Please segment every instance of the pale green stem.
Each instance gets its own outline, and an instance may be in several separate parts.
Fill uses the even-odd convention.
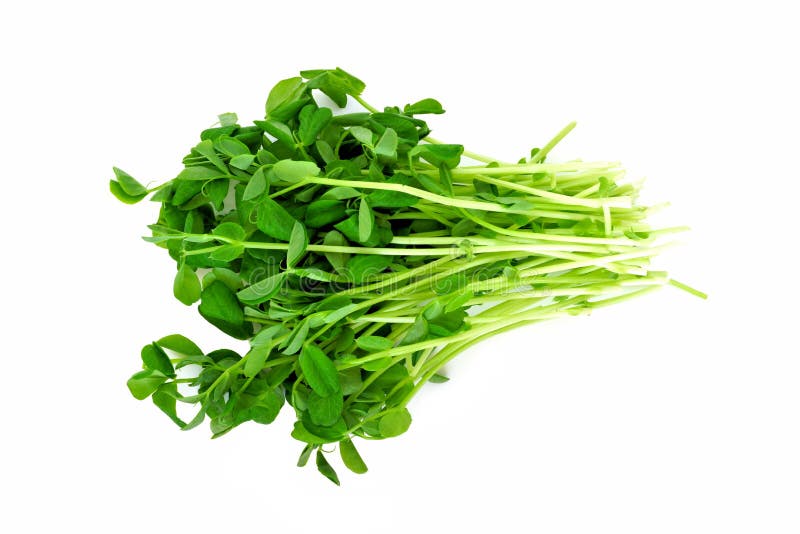
[[[530,159],[530,163],[536,163],[544,160],[548,153],[567,135],[575,128],[576,122],[573,121],[566,126],[552,139]]]

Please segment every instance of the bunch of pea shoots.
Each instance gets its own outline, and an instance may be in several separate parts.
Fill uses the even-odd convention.
[[[703,297],[701,293],[647,266],[665,245],[662,238],[684,228],[651,229],[646,221],[650,208],[636,204],[640,184],[623,181],[623,169],[613,162],[547,162],[547,155],[575,124],[570,124],[545,145],[517,162],[505,162],[435,140],[422,116],[445,112],[438,101],[429,98],[401,107],[374,108],[361,98],[365,83],[339,69],[301,71],[301,76],[280,81],[268,94],[265,119],[241,127],[235,114],[225,112],[183,159],[184,169],[173,179],[149,189],[117,167],[109,189],[121,201],[133,204],[149,196],[161,209],[145,240],[165,249],[176,263],[173,295],[187,307],[198,302],[199,315],[224,333],[250,345],[243,355],[227,348],[205,352],[183,335],[171,334],[142,347],[142,368],[126,383],[134,397],[151,401],[185,431],[209,419],[213,437],[219,437],[246,421],[269,425],[287,403],[297,414],[291,436],[304,444],[298,465],[305,465],[313,453],[318,470],[338,485],[339,480],[326,455],[337,448],[344,465],[357,474],[368,470],[352,439],[385,439],[403,434],[413,421],[407,405],[427,382],[445,382],[441,367],[470,347],[504,331],[549,319],[586,314],[594,309],[634,298],[669,283]],[[198,407],[183,420],[179,415],[178,402]],[[343,112],[352,97],[363,111]]]

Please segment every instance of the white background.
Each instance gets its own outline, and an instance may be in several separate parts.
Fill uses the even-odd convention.
[[[800,366],[797,333],[798,124],[797,27],[788,2],[491,2],[240,2],[18,2],[4,6],[0,23],[2,187],[4,202],[0,493],[0,531],[39,532],[433,532],[795,533],[800,531]],[[431,386],[411,404],[415,423],[402,438],[359,445],[371,471],[362,477],[340,471],[344,485],[339,489],[310,469],[293,466],[301,446],[289,437],[292,416],[288,409],[271,428],[248,424],[213,442],[206,427],[183,434],[149,403],[132,400],[123,383],[138,365],[141,344],[174,331],[189,334],[207,350],[224,346],[242,349],[171,297],[172,264],[163,251],[138,239],[156,216],[156,205],[123,206],[106,191],[113,164],[146,182],[170,179],[180,168],[180,158],[219,112],[236,111],[244,121],[261,118],[266,94],[274,83],[303,69],[340,66],[367,81],[366,99],[380,106],[437,97],[449,112],[430,121],[436,137],[502,158],[517,159],[575,118],[580,124],[553,156],[621,160],[635,176],[647,176],[647,200],[673,202],[662,221],[694,227],[657,265],[711,294],[707,302],[671,289],[593,315],[519,330],[474,348],[449,365],[450,383]]]

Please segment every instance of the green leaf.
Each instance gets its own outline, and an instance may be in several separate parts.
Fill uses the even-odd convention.
[[[147,189],[140,183],[127,173],[117,167],[113,167],[113,171],[120,187],[124,193],[131,197],[137,197],[147,195]]]
[[[250,148],[241,141],[233,137],[225,136],[220,136],[214,143],[215,148],[224,154],[232,158],[241,155],[250,155]]]
[[[373,147],[373,132],[365,127],[359,126],[352,126],[348,131],[361,143],[369,147]]]
[[[182,430],[187,431],[197,427],[204,421],[206,413],[206,407],[202,405],[200,409],[192,420],[184,426],[183,425]]]
[[[247,201],[255,199],[264,194],[267,190],[267,185],[268,187],[266,176],[264,172],[264,167],[259,167],[255,172],[248,182],[242,196],[243,200]]]
[[[472,221],[468,219],[462,219],[451,228],[450,231],[451,235],[455,237],[464,237],[469,235],[476,231],[476,224]]]
[[[410,425],[412,420],[411,415],[406,408],[397,408],[389,411],[379,420],[378,427],[380,434],[384,437],[396,437],[406,432]]]
[[[420,200],[416,196],[401,192],[385,190],[375,190],[370,193],[367,198],[372,208],[380,207],[395,208],[407,207],[415,205]],[[387,183],[406,185],[412,185],[412,180],[404,175],[397,174],[388,179]]]
[[[264,345],[270,345],[274,338],[288,333],[288,331],[284,325],[280,324],[276,324],[271,326],[262,328],[250,341],[251,346]]]
[[[285,124],[281,122],[273,120],[261,121],[257,120],[253,122],[265,132],[284,144],[288,147],[292,147],[296,144],[291,129]]]
[[[342,417],[343,403],[343,397],[341,392],[335,392],[327,396],[321,396],[314,391],[310,392],[307,402],[307,406],[310,418],[314,424],[324,426],[330,426],[336,423]]]
[[[320,301],[319,302],[316,307],[316,311],[335,310],[352,303],[352,299],[348,295],[342,294],[334,294]]]
[[[408,104],[404,106],[404,113],[408,115],[423,114],[441,114],[445,111],[437,100],[431,98],[427,98],[412,104]]]
[[[257,223],[257,227],[265,234],[285,242],[289,241],[291,237],[291,233],[297,221],[279,204],[269,197],[264,197],[258,205]]]
[[[277,417],[284,403],[284,398],[281,392],[275,389],[269,389],[256,397],[254,404],[246,409],[246,413],[241,414],[244,420],[251,420],[260,424],[271,424]]]
[[[381,255],[368,255],[360,254],[352,257],[347,263],[344,274],[352,282],[358,284],[364,283],[384,271],[393,261],[393,257]]]
[[[429,382],[438,384],[440,383],[444,383],[449,381],[449,378],[440,374],[436,373],[430,377]]]
[[[325,316],[324,323],[329,324],[334,323],[346,317],[359,309],[359,304],[351,304],[332,311]]]
[[[440,182],[427,175],[421,174],[417,176],[417,178],[420,184],[426,190],[439,195],[446,196],[446,191]]]
[[[313,228],[318,228],[335,223],[343,219],[346,215],[346,206],[343,202],[336,200],[325,199],[315,201],[307,206],[305,222],[308,227]]]
[[[323,199],[331,199],[342,200],[359,197],[361,196],[361,192],[351,187],[345,187],[337,186],[339,187],[334,187],[326,191],[320,198]]]
[[[254,161],[256,156],[251,154],[243,154],[232,157],[230,161],[230,165],[238,169],[242,170],[246,170],[252,165]]]
[[[453,195],[453,188],[452,171],[448,167],[444,165],[439,165],[439,179],[442,186],[446,195],[452,197]]]
[[[348,254],[336,252],[327,252],[323,254],[333,268],[340,274],[344,274],[346,270],[346,265],[350,256]],[[339,246],[344,247],[349,245],[343,235],[334,229],[326,234],[322,244],[329,246]]]
[[[424,317],[419,315],[412,326],[401,340],[400,345],[407,345],[416,343],[424,340],[428,336],[429,330],[429,326],[428,322]]]
[[[344,353],[349,351],[353,343],[354,343],[355,333],[353,329],[345,326],[341,330],[337,337],[335,345],[333,347],[334,354],[340,355],[343,357],[347,356],[348,357],[353,355],[345,355]],[[343,390],[347,390],[346,386],[343,382]],[[360,371],[357,377],[360,381]],[[340,372],[340,381],[343,380]]]
[[[238,353],[232,350],[228,349],[218,349],[208,353],[206,356],[211,359],[216,363],[221,365],[222,367],[226,368],[230,365],[222,365],[226,362],[230,362],[233,363],[238,362],[241,358]]]
[[[295,222],[290,236],[289,245],[287,253],[287,267],[290,268],[295,266],[305,253],[309,243],[308,236],[304,225],[299,222]]]
[[[201,356],[204,354],[200,348],[193,342],[184,336],[177,334],[173,334],[161,338],[156,343],[161,347],[165,349],[170,350],[178,354],[186,356]]]
[[[201,154],[211,163],[224,174],[228,174],[228,168],[219,156],[218,156],[214,147],[214,143],[211,139],[206,139],[197,144],[193,149],[193,150]]]
[[[227,244],[210,253],[209,256],[211,259],[223,262],[230,262],[238,258],[244,253],[245,249],[243,245],[233,244]]]
[[[348,91],[348,94],[355,95],[360,95],[366,87],[364,82],[340,68],[338,67],[329,71],[330,74],[334,75],[344,83]],[[304,75],[302,71],[300,75]]]
[[[204,287],[218,280],[227,286],[233,291],[239,291],[244,285],[244,281],[239,273],[230,270],[223,267],[215,267],[203,277],[203,285]]]
[[[404,145],[411,146],[415,145],[419,142],[420,136],[420,132],[417,128],[418,124],[424,125],[424,121],[395,113],[386,112],[382,113],[376,113],[372,114],[369,124],[376,132],[382,133],[385,128],[392,128],[397,134]]]
[[[363,474],[367,472],[368,468],[350,439],[346,438],[340,442],[339,447],[342,460],[344,464],[348,469],[357,474]]]
[[[276,118],[282,120],[290,116],[302,106],[295,106],[305,93],[306,85],[299,76],[280,81],[273,87],[268,96],[265,107],[266,114],[269,119]]]
[[[457,167],[460,162],[460,158],[463,153],[464,149],[462,145],[448,144],[420,144],[413,148],[408,154],[412,156],[418,155],[436,167],[443,165],[451,169]]]
[[[318,436],[310,432],[301,421],[296,421],[291,435],[296,440],[308,443],[308,444],[319,445],[332,442],[333,441],[339,441]]]
[[[335,424],[328,426],[315,425],[310,419],[310,417],[305,417],[302,421],[309,432],[329,441],[326,442],[332,443],[340,441],[343,438],[347,436],[347,424],[342,417]]]
[[[385,163],[395,162],[397,158],[398,137],[396,132],[391,128],[386,128],[386,129],[376,145],[374,149],[377,156]]]
[[[360,336],[356,341],[357,346],[370,352],[378,352],[388,350],[393,347],[393,342],[387,338],[379,336]]]
[[[325,164],[330,163],[338,159],[330,143],[329,143],[323,139],[319,139],[314,142],[314,145]]]
[[[142,239],[147,242],[157,244],[169,242],[169,241],[182,240],[184,236],[177,235],[172,236],[142,236]]]
[[[359,241],[364,242],[368,240],[373,231],[375,220],[374,214],[371,209],[366,199],[362,198],[359,206],[358,227]]]
[[[219,171],[221,170],[201,165],[196,165],[192,166],[188,166],[181,171],[176,178],[176,180],[191,181],[205,181],[228,176],[227,172]]]
[[[245,239],[246,233],[242,226],[233,222],[223,222],[214,228],[211,233],[215,235],[227,238],[236,241],[242,241]]]
[[[157,343],[153,343],[144,346],[141,351],[141,357],[145,369],[156,370],[169,377],[175,377],[175,371],[169,357]]]
[[[316,455],[316,464],[318,471],[322,474],[327,478],[338,486],[340,485],[340,482],[338,476],[335,471],[325,458],[323,454],[321,449],[318,449]]]
[[[181,428],[185,427],[186,423],[179,418],[177,414],[177,399],[179,396],[177,389],[177,385],[173,382],[168,382],[159,386],[157,390],[152,395],[152,400],[154,404],[174,422]]]
[[[336,78],[331,76],[327,73],[324,73],[309,81],[309,87],[313,89],[318,89],[331,99],[338,107],[342,108],[346,106],[347,102],[347,92],[344,84],[340,83]]]
[[[366,86],[364,82],[340,68],[336,67],[332,72],[334,74],[344,82],[347,87],[348,94],[355,95],[359,95],[362,93]]]
[[[298,459],[297,463],[297,467],[304,467],[307,463],[309,459],[311,454],[315,448],[312,444],[307,444],[302,451]]]
[[[383,370],[387,368],[392,365],[393,361],[391,357],[385,356],[387,357],[380,358],[367,362],[365,362],[362,366],[363,369],[370,372]]]
[[[320,172],[320,168],[315,163],[308,161],[298,161],[287,159],[283,159],[274,164],[270,171],[270,175],[275,177],[276,180],[285,182],[294,183],[298,182],[305,178],[318,176]]]
[[[173,293],[176,299],[186,305],[191,305],[199,300],[201,291],[200,283],[193,269],[184,263],[177,272],[173,284]]]
[[[376,223],[373,227],[373,230],[367,241],[360,241],[358,233],[358,214],[354,214],[346,219],[332,226],[345,235],[347,239],[360,243],[366,247],[378,247],[392,241],[392,231],[390,226],[382,226]]]
[[[235,427],[235,422],[232,415],[228,413],[224,413],[212,419],[209,426],[212,433],[212,439],[215,439],[227,433]]]
[[[234,133],[239,129],[238,125],[232,124],[214,128],[210,128],[202,131],[200,136],[201,140],[209,140],[214,141],[219,137],[223,135],[230,135]]]
[[[370,118],[372,113],[366,112],[356,112],[354,113],[348,113],[335,115],[332,120],[332,124],[340,126],[364,125]]]
[[[340,391],[340,387],[336,368],[331,360],[315,345],[309,344],[304,347],[300,355],[299,360],[300,367],[307,382],[314,392],[323,397],[328,396]]]
[[[215,207],[217,211],[221,211],[224,205],[224,201],[228,194],[230,186],[230,180],[224,178],[222,179],[213,180],[203,185],[203,190],[202,190]]]
[[[147,369],[136,373],[127,381],[127,385],[132,395],[139,400],[143,400],[152,394],[160,385],[166,381],[168,377],[163,373],[157,370],[151,369]]]
[[[291,272],[299,277],[306,278],[313,280],[325,282],[333,282],[338,280],[337,275],[315,268],[296,268]]]
[[[244,303],[253,306],[260,304],[269,300],[279,292],[282,287],[287,275],[285,271],[271,275],[241,290],[237,294],[238,299]]]
[[[110,180],[109,185],[109,190],[116,198],[124,203],[129,204],[135,204],[142,200],[146,196],[145,194],[134,196],[127,194],[122,188],[118,181]]]
[[[343,395],[347,396],[360,391],[363,385],[363,381],[361,375],[361,370],[356,367],[349,368],[339,371],[339,380]]]
[[[242,142],[248,147],[251,152],[257,152],[261,147],[264,140],[263,133],[261,129],[254,125],[239,127],[235,133],[235,138]]]
[[[170,203],[174,206],[180,206],[199,194],[203,187],[204,182],[197,180],[198,181],[188,180],[178,180]]]
[[[300,350],[308,335],[310,327],[310,321],[307,319],[300,322],[298,327],[293,330],[287,341],[288,341],[287,345],[283,352],[287,355],[291,355],[296,353]]]
[[[204,355],[196,355],[194,356],[190,356],[184,357],[175,364],[176,370],[190,365],[202,365],[200,366],[212,365],[214,364],[213,360],[209,357]]]
[[[251,378],[257,375],[262,370],[271,351],[272,345],[266,344],[253,346],[245,357],[247,358],[243,370],[245,376]]]
[[[474,291],[467,291],[457,295],[448,301],[444,309],[445,313],[449,313],[460,309],[470,300],[474,297]]]
[[[218,115],[219,122],[222,127],[236,125],[238,120],[238,117],[236,113],[229,112],[223,113]]]
[[[199,313],[209,322],[224,332],[238,339],[248,339],[252,334],[252,324],[245,321],[244,313],[233,291],[220,281],[216,281],[204,288],[201,294],[201,302],[198,308]]]
[[[340,107],[345,107],[347,102],[346,95],[360,95],[366,85],[360,80],[354,76],[337,67],[336,69],[321,69],[301,71],[301,75],[308,80],[309,78],[308,87],[314,89],[318,89],[324,93]]]
[[[304,117],[302,110],[300,116],[300,123],[298,131],[301,143],[305,146],[309,146],[313,144],[322,130],[330,123],[333,115],[330,108],[325,107],[314,109],[314,106],[307,106],[302,109],[305,110],[311,108],[311,112]]]
[[[158,189],[154,193],[150,198],[150,201],[160,203],[168,203],[171,199],[173,191],[173,183],[168,183]]]

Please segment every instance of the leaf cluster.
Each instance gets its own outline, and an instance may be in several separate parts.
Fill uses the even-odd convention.
[[[344,465],[357,474],[368,470],[352,439],[378,440],[403,435],[413,422],[407,404],[427,381],[443,383],[442,366],[469,346],[500,331],[564,314],[578,314],[597,306],[596,297],[653,285],[660,275],[643,268],[655,251],[643,209],[632,204],[635,188],[614,182],[621,172],[613,163],[546,164],[544,156],[555,142],[510,165],[429,138],[431,130],[422,116],[443,114],[442,104],[431,98],[378,111],[361,99],[365,83],[340,68],[311,70],[277,83],[267,96],[264,119],[242,127],[234,113],[219,115],[219,124],[200,133],[200,139],[183,158],[183,171],[151,190],[117,168],[109,190],[124,203],[136,203],[150,194],[160,213],[145,239],[164,249],[175,262],[173,296],[224,333],[250,344],[244,355],[225,348],[207,352],[177,333],[143,346],[142,367],[127,383],[134,398],[149,399],[184,431],[209,420],[215,438],[246,422],[270,424],[287,403],[297,416],[291,436],[304,444],[298,465],[305,465],[313,453],[318,470],[338,485],[339,478],[323,452],[323,445],[337,443]],[[341,109],[351,97],[366,106],[364,112],[348,113],[320,104],[320,92]],[[199,407],[188,422],[178,416],[181,403]],[[480,163],[465,166],[464,157]]]

